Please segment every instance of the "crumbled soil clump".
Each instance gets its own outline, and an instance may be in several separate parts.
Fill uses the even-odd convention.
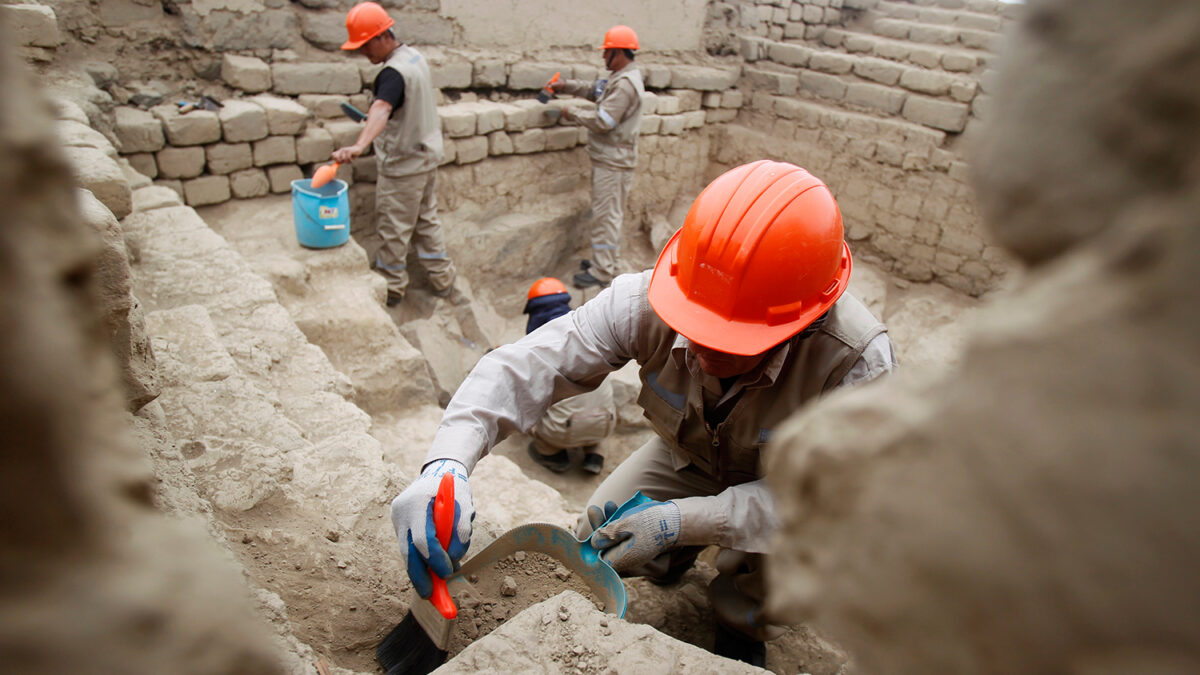
[[[587,598],[598,608],[603,609],[602,605],[583,580],[548,555],[536,552],[517,552],[468,577],[470,585],[457,591],[454,596],[458,609],[458,617],[452,629],[447,649],[451,656],[456,655],[477,639],[484,636],[524,609],[567,590],[572,590]]]

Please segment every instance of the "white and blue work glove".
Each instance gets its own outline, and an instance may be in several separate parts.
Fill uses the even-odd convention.
[[[608,501],[602,511],[599,506],[592,505],[587,508],[587,516],[594,530],[590,538],[592,545],[601,553],[601,557],[618,572],[628,572],[641,567],[661,554],[678,546],[681,527],[680,508],[672,501],[651,501],[633,508],[614,521],[601,525],[618,507],[615,502]]]
[[[454,572],[455,564],[466,552],[469,546],[475,514],[465,465],[453,459],[440,459],[427,464],[419,477],[394,499],[391,505],[391,518],[411,582],[421,597],[428,598],[432,593],[430,570],[444,579]],[[447,473],[454,474],[454,511],[453,530],[448,548],[443,549],[438,540],[433,517],[433,506],[442,476]]]

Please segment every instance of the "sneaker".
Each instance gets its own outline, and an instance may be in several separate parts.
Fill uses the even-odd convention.
[[[765,644],[746,635],[717,621],[715,625],[715,635],[713,652],[718,655],[727,658],[744,662],[764,669],[766,663],[765,652]]]
[[[400,304],[403,300],[403,295],[393,293],[389,292],[386,299],[386,307],[394,307]]]
[[[573,283],[576,288],[582,289],[593,286],[604,286],[608,283],[600,280],[594,277],[587,271],[583,271],[575,274],[573,277]]]
[[[598,474],[602,471],[604,463],[604,458],[601,454],[593,452],[589,452],[585,454],[582,464],[582,467],[585,472],[592,474]]]
[[[592,262],[588,259],[582,259],[580,262],[580,267],[581,271],[587,271],[592,267]]]
[[[531,458],[540,465],[555,473],[561,473],[567,470],[570,465],[568,454],[566,450],[561,450],[557,453],[553,455],[544,455],[539,452],[535,444],[531,442],[528,445],[528,451]]]

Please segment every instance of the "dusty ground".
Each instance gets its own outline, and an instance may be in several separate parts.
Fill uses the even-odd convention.
[[[454,596],[460,613],[452,629],[448,651],[452,657],[460,652],[475,640],[486,635],[524,609],[566,590],[571,590],[591,600],[599,608],[603,608],[583,581],[558,562],[543,553],[519,551],[512,556],[501,560],[468,578],[471,585]]]

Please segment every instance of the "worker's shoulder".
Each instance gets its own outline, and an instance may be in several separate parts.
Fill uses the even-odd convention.
[[[848,344],[854,344],[860,341],[863,335],[874,334],[886,329],[880,319],[876,317],[864,303],[851,293],[845,292],[838,300],[830,311],[828,318],[820,330],[831,335]]]
[[[636,91],[640,89],[644,89],[644,83],[642,75],[636,65],[631,65],[612,76],[612,86],[626,86]]]

